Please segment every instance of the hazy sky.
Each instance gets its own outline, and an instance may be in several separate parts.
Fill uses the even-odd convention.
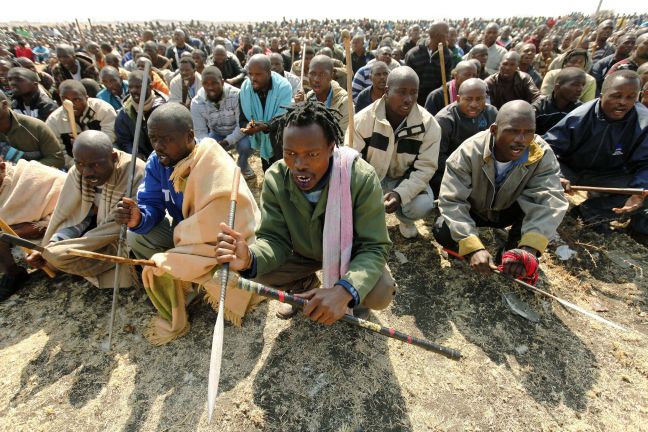
[[[598,5],[598,0],[574,0],[506,1],[466,0],[454,2],[409,0],[405,1],[322,0],[280,1],[267,0],[227,1],[200,0],[196,1],[140,0],[67,0],[60,2],[49,0],[33,0],[23,5],[14,2],[3,6],[0,21],[62,22],[77,19],[81,22],[86,22],[87,18],[97,21],[140,21],[161,20],[244,21],[280,20],[284,16],[291,18],[359,18],[366,17],[380,19],[424,19],[474,17],[497,17],[542,15],[553,16],[574,12],[593,13]],[[633,0],[603,0],[602,9],[612,9],[619,13],[647,12],[646,2]]]

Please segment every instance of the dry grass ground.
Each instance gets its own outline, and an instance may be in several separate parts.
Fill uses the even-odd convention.
[[[648,283],[648,250],[622,233],[604,238],[580,227],[576,221],[568,217],[560,232],[577,256],[563,263],[551,252],[543,257],[541,287],[630,328],[627,333],[614,330],[577,315],[548,300],[517,289],[504,279],[478,276],[443,258],[431,243],[430,220],[419,223],[420,238],[405,242],[398,232],[395,219],[389,218],[390,232],[395,245],[389,262],[400,287],[395,302],[385,311],[370,314],[371,319],[461,350],[465,358],[458,362],[342,324],[324,328],[299,317],[284,322],[274,317],[278,303],[265,302],[245,319],[242,329],[226,325],[221,389],[213,422],[208,426],[206,404],[208,364],[215,313],[202,302],[190,307],[192,329],[187,336],[161,348],[152,347],[141,334],[154,310],[143,291],[122,290],[115,346],[110,354],[100,350],[106,334],[112,292],[94,289],[81,279],[66,275],[50,281],[37,272],[27,287],[0,306],[0,431],[294,431],[565,430],[623,431],[648,430]],[[502,294],[513,290],[542,317],[536,325],[512,313],[503,303]],[[402,265],[393,253],[400,252],[410,261]]]

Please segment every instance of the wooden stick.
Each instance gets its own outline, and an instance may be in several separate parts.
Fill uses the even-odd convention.
[[[354,107],[352,93],[352,80],[353,76],[351,52],[351,34],[347,29],[342,32],[344,44],[346,60],[347,82],[348,113],[349,118],[347,131],[348,137],[348,146],[353,148],[354,130],[355,132],[354,123]]]
[[[292,42],[290,43],[291,53],[291,69],[294,62],[294,42]]]
[[[219,381],[222,362],[222,356],[224,333],[224,307],[226,290],[229,276],[229,263],[224,263],[220,270],[220,294],[218,314],[217,320],[215,325],[210,358],[210,365],[208,379],[208,422],[210,422],[213,414],[213,410],[218,392]],[[230,206],[227,224],[230,228],[234,228],[236,208],[238,197],[241,169],[237,166],[235,169],[230,201]]]
[[[76,139],[78,135],[77,130],[77,126],[74,111],[73,103],[69,100],[63,100],[63,106],[67,114],[69,126],[70,126],[71,132],[73,139]]]
[[[4,231],[8,234],[19,237],[15,231],[0,217],[0,230]],[[55,277],[56,274],[46,266],[41,269],[51,278]],[[24,247],[20,248],[28,255],[32,253],[32,250]]]
[[[438,50],[440,62],[441,71],[442,85],[442,89],[444,101],[444,106],[447,106],[449,103],[449,98],[446,80],[445,60],[444,57],[444,45],[440,42],[438,45]]]
[[[580,191],[593,192],[613,194],[628,195],[641,195],[648,196],[648,189],[632,188],[614,188],[604,187],[584,186],[580,186],[574,185],[569,188],[573,191]]]
[[[304,88],[303,84],[305,68],[305,54],[307,42],[305,40],[302,48],[301,65],[300,85],[301,87],[302,92],[304,92]]]
[[[587,26],[584,30],[583,34],[581,35],[575,48],[580,48],[583,42],[585,37],[587,36],[590,31],[590,28],[588,27]]]
[[[78,19],[75,18],[76,25],[79,33],[80,38],[80,42],[82,46],[82,49],[85,49],[86,44],[84,35],[80,26]]]
[[[152,260],[138,259],[132,259],[124,257],[119,256],[107,255],[94,252],[71,248],[68,252],[72,255],[96,260],[129,265],[134,265],[149,266],[156,267],[156,263]]]

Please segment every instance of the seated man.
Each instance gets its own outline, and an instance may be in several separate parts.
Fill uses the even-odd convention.
[[[340,112],[339,125],[342,130],[346,131],[349,122],[348,101],[347,93],[338,83],[333,80],[334,67],[330,57],[322,55],[317,55],[310,62],[308,73],[309,82],[312,89],[306,95],[306,99],[313,99],[325,104],[326,108],[332,108]],[[295,98],[296,103],[304,100],[304,94],[300,91]]]
[[[134,141],[138,110],[144,76],[144,72],[139,70],[131,71],[128,83],[129,93],[129,97],[125,100],[123,108],[118,113],[115,122],[115,131],[116,139],[114,147],[127,153],[131,154]],[[138,146],[138,156],[145,161],[154,150],[148,136],[146,127],[148,119],[155,109],[164,104],[167,100],[165,95],[156,91],[151,88],[151,81],[148,79],[145,94],[144,109],[141,130],[140,140]]]
[[[515,100],[523,100],[531,104],[541,96],[540,92],[533,82],[529,75],[518,70],[520,55],[516,52],[508,52],[503,56],[499,71],[484,80],[488,86],[491,104],[498,109],[506,103]]]
[[[169,88],[164,80],[164,76],[162,72],[151,66],[149,74],[150,74],[149,79],[151,81],[151,85],[152,89],[157,91],[167,96],[170,94]],[[138,70],[145,71],[146,65],[151,63],[151,61],[148,57],[143,55],[137,58],[136,63],[136,69]],[[165,72],[172,73],[165,69]]]
[[[331,324],[342,317],[349,307],[365,307],[371,309],[385,309],[394,298],[395,284],[386,263],[391,244],[386,226],[380,183],[373,168],[348,147],[336,148],[342,141],[342,133],[335,119],[337,115],[318,102],[310,99],[305,102],[295,104],[280,120],[277,140],[283,143],[283,159],[276,163],[266,172],[261,198],[261,223],[256,233],[256,243],[248,245],[239,229],[230,229],[222,223],[217,252],[219,264],[229,263],[231,271],[240,271],[242,276],[290,292],[299,293],[310,300],[303,313],[323,324]],[[282,305],[277,316],[284,318],[294,315],[295,311],[289,305]],[[323,284],[325,289],[313,289],[321,284],[315,273],[322,268],[324,277]],[[350,175],[345,181],[341,174],[343,167],[349,170]]]
[[[113,142],[115,139],[114,126],[116,115],[114,108],[109,104],[102,100],[94,98],[89,98],[85,88],[80,81],[72,80],[65,80],[59,87],[59,92],[62,100],[70,100],[73,104],[74,113],[77,133],[79,134],[83,131],[92,130],[102,131]],[[72,157],[72,148],[73,140],[72,133],[67,111],[61,106],[51,114],[46,123],[54,133],[59,142],[65,149],[68,157]]]
[[[473,78],[477,78],[478,74],[477,68],[473,61],[460,61],[452,72],[453,79],[446,84],[449,104],[451,104],[457,100],[458,89],[465,80]],[[445,101],[442,86],[430,93],[425,102],[425,108],[430,114],[435,115],[445,107]]]
[[[177,75],[171,80],[169,88],[170,89],[169,102],[174,102],[183,104],[185,107],[189,108],[192,100],[200,89],[202,85],[201,83],[202,79],[200,75],[196,70],[195,62],[189,57],[183,56],[180,61],[179,74]]]
[[[302,82],[302,87],[305,93],[311,90],[310,85],[308,81],[308,73],[310,62],[315,55],[315,49],[311,46],[307,46],[304,50],[305,54],[303,59],[295,60],[291,68],[291,72],[296,76],[301,77],[302,65],[303,63],[303,68],[304,74]]]
[[[225,83],[220,70],[214,66],[207,66],[202,74],[202,82],[203,86],[193,100],[191,106],[191,111],[196,139],[199,143],[205,137],[214,138],[224,149],[235,147],[239,155],[237,163],[246,179],[251,179],[256,177],[247,160],[252,152],[249,136],[242,133],[237,124],[240,116],[239,95],[240,89]]]
[[[123,196],[128,194],[127,185],[131,169],[131,156],[113,148],[111,139],[102,132],[90,130],[79,134],[73,145],[74,165],[69,171],[64,185],[42,242],[45,248],[43,253],[35,251],[27,257],[27,262],[34,267],[39,268],[46,266],[58,271],[82,276],[98,288],[112,288],[114,283],[114,263],[78,257],[68,253],[69,249],[73,248],[112,255],[116,254],[120,228],[113,218],[112,211]],[[137,160],[133,182],[133,188],[140,184],[144,174],[144,162]],[[131,285],[129,272],[122,272],[122,279],[118,282],[124,287]]]
[[[545,134],[546,141],[551,145],[560,163],[563,185],[569,193],[571,183],[588,186],[648,189],[648,109],[636,101],[641,86],[638,75],[632,71],[619,71],[606,77],[603,84],[600,98],[584,104],[568,114]],[[622,215],[629,215],[631,220],[629,230],[640,239],[648,234],[648,211],[643,195],[597,195],[592,196],[579,206],[580,214],[586,222],[603,222],[596,227],[603,232],[609,232],[609,220]]]
[[[118,70],[111,66],[105,66],[100,72],[100,78],[104,88],[97,93],[97,98],[102,100],[108,103],[117,111],[122,108],[124,100],[128,97],[129,92],[128,83],[121,78]]]
[[[143,50],[151,59],[153,67],[160,69],[168,69],[171,65],[171,60],[164,56],[158,53],[158,44],[154,41],[146,41],[143,46]]]
[[[214,48],[212,57],[213,61],[213,65],[219,68],[226,83],[239,88],[246,77],[246,72],[242,67],[237,57],[232,53],[227,51],[225,47],[221,45],[216,45]]]
[[[272,120],[286,112],[286,107],[292,103],[292,88],[287,80],[271,70],[270,58],[262,54],[256,54],[249,59],[247,66],[249,78],[244,81],[239,94],[240,115],[239,124],[244,134],[250,137],[252,148],[259,151],[264,171],[274,162],[281,158],[280,143],[275,142],[275,134],[270,133]]]
[[[97,68],[92,64],[91,59],[80,55],[76,55],[73,47],[69,45],[58,45],[56,48],[56,56],[59,62],[52,68],[52,75],[55,81],[55,87],[57,88],[66,80],[74,80],[79,81],[84,78],[89,78],[98,81],[99,77]]]
[[[383,97],[386,90],[387,80],[390,70],[384,62],[380,61],[375,61],[370,66],[372,84],[360,92],[355,102],[355,113],[359,112],[377,100]]]
[[[8,81],[13,90],[13,98],[12,109],[21,114],[36,118],[45,122],[51,113],[59,107],[40,87],[38,75],[34,72],[26,68],[18,67],[9,70],[8,75]]]
[[[65,165],[64,151],[53,132],[44,122],[38,119],[14,112],[10,107],[10,103],[6,95],[0,90],[0,158],[10,162],[17,163],[19,159],[35,160],[43,164],[57,168],[61,168]]]
[[[371,67],[376,61],[380,61],[386,64],[391,71],[400,66],[400,63],[392,58],[392,49],[387,46],[377,49],[377,58],[368,62],[368,64],[360,68],[354,75],[352,82],[352,94],[354,102],[356,101],[361,91],[372,85],[371,74]]]
[[[494,124],[465,141],[447,160],[439,198],[439,206],[443,221],[443,225],[434,227],[434,237],[444,247],[466,258],[474,270],[483,273],[491,273],[494,260],[479,238],[478,227],[492,227],[503,228],[511,226],[505,248],[509,252],[505,258],[504,272],[515,277],[525,277],[528,282],[534,283],[538,273],[528,274],[522,260],[537,264],[536,257],[542,254],[563,218],[568,205],[560,184],[558,162],[550,147],[535,132],[535,116],[532,108],[526,101],[511,101],[501,107]]]
[[[178,103],[167,103],[155,110],[148,121],[148,134],[155,151],[147,160],[144,180],[137,193],[138,204],[128,198],[123,198],[114,211],[116,223],[129,225],[128,243],[136,257],[155,260],[157,267],[145,267],[142,276],[146,291],[161,315],[152,322],[147,336],[157,346],[186,334],[189,328],[185,307],[185,296],[193,282],[203,286],[208,300],[214,306],[218,305],[220,287],[217,278],[212,280],[216,259],[217,230],[213,228],[217,221],[227,220],[235,163],[217,142],[209,138],[203,139],[199,146],[195,144],[191,115],[188,109]],[[257,205],[245,181],[241,181],[237,202],[236,227],[247,241],[253,241],[255,227],[259,217]],[[228,290],[225,307],[226,318],[239,326],[252,298],[251,294],[240,290]],[[165,216],[165,211],[172,217],[171,223]]]
[[[413,70],[405,65],[391,72],[388,78],[386,94],[363,111],[355,115],[354,122],[355,131],[353,145],[375,169],[385,193],[383,199],[386,213],[395,213],[400,223],[399,229],[404,238],[414,238],[418,233],[414,222],[432,214],[434,209],[434,196],[429,184],[437,168],[440,145],[441,130],[435,119],[417,103],[419,78]]]
[[[564,53],[557,69],[549,70],[545,76],[540,90],[542,94],[549,96],[552,93],[556,77],[560,70],[569,67],[575,67],[587,72],[591,66],[589,52],[584,49],[569,50]],[[593,100],[596,96],[596,79],[586,72],[585,76],[586,82],[579,99],[583,103]]]
[[[292,88],[293,98],[297,92],[301,89],[301,85],[300,78],[292,73],[284,70],[284,59],[282,55],[278,53],[273,53],[269,55],[271,64],[271,68],[273,72],[275,72],[283,77],[288,80]]]
[[[61,171],[34,161],[19,160],[16,165],[0,160],[0,218],[12,228],[18,236],[31,240],[38,240],[43,236],[51,215],[54,209],[67,175]],[[0,301],[7,299],[25,284],[29,276],[25,268],[17,265],[11,252],[11,246],[0,241],[0,271],[2,275],[0,279]]]
[[[550,96],[543,96],[533,103],[533,107],[536,113],[536,133],[542,136],[570,112],[582,104],[579,99],[586,82],[585,73],[581,68],[569,67],[560,70],[556,78],[555,85]]]
[[[488,61],[489,49],[485,44],[478,44],[473,46],[467,55],[464,56],[464,59],[469,60],[474,60],[479,63],[479,69],[477,78],[484,80],[492,74],[486,71],[486,65]]]
[[[445,170],[445,161],[463,142],[477,133],[489,128],[496,118],[498,110],[486,102],[487,96],[487,86],[481,79],[471,78],[462,83],[457,93],[457,101],[442,109],[435,117],[441,128],[441,140],[438,167],[431,182],[433,192],[438,198],[441,183]]]

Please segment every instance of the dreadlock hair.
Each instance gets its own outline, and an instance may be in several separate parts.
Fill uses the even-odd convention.
[[[315,100],[310,99],[294,104],[286,108],[287,112],[275,120],[277,128],[273,127],[274,131],[275,142],[279,145],[283,146],[283,135],[285,127],[294,126],[301,127],[313,124],[317,124],[321,127],[328,142],[334,142],[336,146],[343,144],[344,134],[339,125],[339,120],[342,116],[337,109],[328,108],[322,103]]]

